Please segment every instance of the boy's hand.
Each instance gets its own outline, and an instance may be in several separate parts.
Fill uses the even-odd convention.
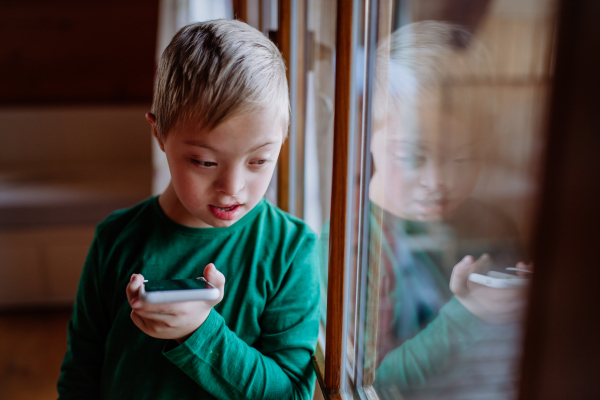
[[[518,321],[524,311],[526,287],[507,288],[503,289],[493,288],[489,287],[469,281],[468,278],[471,273],[478,273],[485,274],[491,261],[490,257],[486,253],[476,261],[471,256],[467,256],[456,265],[453,270],[450,282],[450,289],[465,308],[485,322],[492,323],[505,323]]]
[[[132,308],[131,317],[135,325],[145,333],[150,336],[161,339],[175,339],[180,345],[205,322],[212,308],[222,300],[225,286],[225,277],[217,270],[213,263],[206,265],[204,272],[204,278],[221,291],[218,300],[208,301],[193,301],[151,304],[144,301],[138,296],[145,277],[140,274],[133,274],[126,290],[127,298]]]

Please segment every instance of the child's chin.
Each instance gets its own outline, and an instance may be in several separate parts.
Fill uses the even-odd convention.
[[[437,211],[429,210],[426,211],[422,209],[416,210],[406,210],[400,214],[402,218],[409,220],[421,222],[435,222],[444,220],[446,217],[445,213]]]
[[[214,226],[212,227],[221,228],[228,227],[234,224],[237,220],[225,220],[227,221],[219,220],[217,219],[212,225]]]
[[[424,222],[436,222],[448,220],[452,218],[455,213],[455,209],[446,208],[442,211],[438,210],[434,211],[426,212],[421,211],[414,214],[415,216],[413,220]]]
[[[422,214],[413,219],[423,222],[434,222],[441,221],[445,219],[445,216],[442,214]]]
[[[241,218],[244,214],[239,213],[241,214],[236,216],[234,219],[226,219],[228,220],[218,218],[214,216],[212,216],[210,223],[211,226],[218,228],[222,228],[231,226]]]

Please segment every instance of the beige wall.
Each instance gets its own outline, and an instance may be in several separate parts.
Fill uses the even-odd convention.
[[[150,105],[122,106],[11,108],[0,108],[0,216],[8,218],[0,222],[0,308],[28,306],[48,306],[72,302],[83,263],[93,236],[96,223],[112,210],[132,205],[150,195],[151,181],[151,141],[150,128],[144,117]]]
[[[11,168],[41,166],[48,164],[79,163],[150,163],[150,128],[143,115],[149,110],[150,105],[132,106],[58,107],[23,108],[0,108],[0,168]]]

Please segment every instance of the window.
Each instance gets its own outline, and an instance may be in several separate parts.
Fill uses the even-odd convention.
[[[333,122],[333,170],[330,227],[323,230],[323,242],[328,243],[328,297],[327,318],[325,386],[346,396],[392,399],[401,398],[512,398],[516,396],[523,314],[531,269],[532,207],[536,192],[542,142],[541,130],[551,72],[555,8],[553,1],[522,3],[496,0],[462,8],[461,2],[385,1],[357,2],[337,12],[337,42],[332,58],[336,74]],[[334,74],[325,75],[328,83],[334,82]],[[312,46],[320,56],[321,44]],[[320,79],[315,71],[309,81]],[[507,286],[502,290],[484,285]],[[326,115],[327,107],[315,107]],[[322,121],[312,115],[314,124]]]
[[[533,217],[538,204],[556,204],[538,195],[546,137],[542,135],[548,114],[549,87],[553,83],[557,10],[556,0],[516,1],[356,0],[350,2],[288,0],[277,2],[261,2],[259,20],[271,19],[278,13],[278,42],[289,66],[292,107],[289,147],[283,150],[278,189],[280,206],[305,219],[322,237],[323,304],[328,303],[321,346],[315,362],[323,391],[329,398],[408,399],[516,398],[522,384],[518,367],[522,356],[523,317],[532,274],[532,243],[540,234]],[[525,365],[533,365],[531,355],[525,357]]]

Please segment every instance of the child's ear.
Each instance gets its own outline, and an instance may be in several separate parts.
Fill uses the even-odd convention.
[[[165,150],[163,141],[159,136],[156,129],[156,119],[155,115],[149,112],[145,114],[145,116],[147,120],[151,125],[152,129],[152,133],[153,135],[156,139],[160,148],[164,153]]]

